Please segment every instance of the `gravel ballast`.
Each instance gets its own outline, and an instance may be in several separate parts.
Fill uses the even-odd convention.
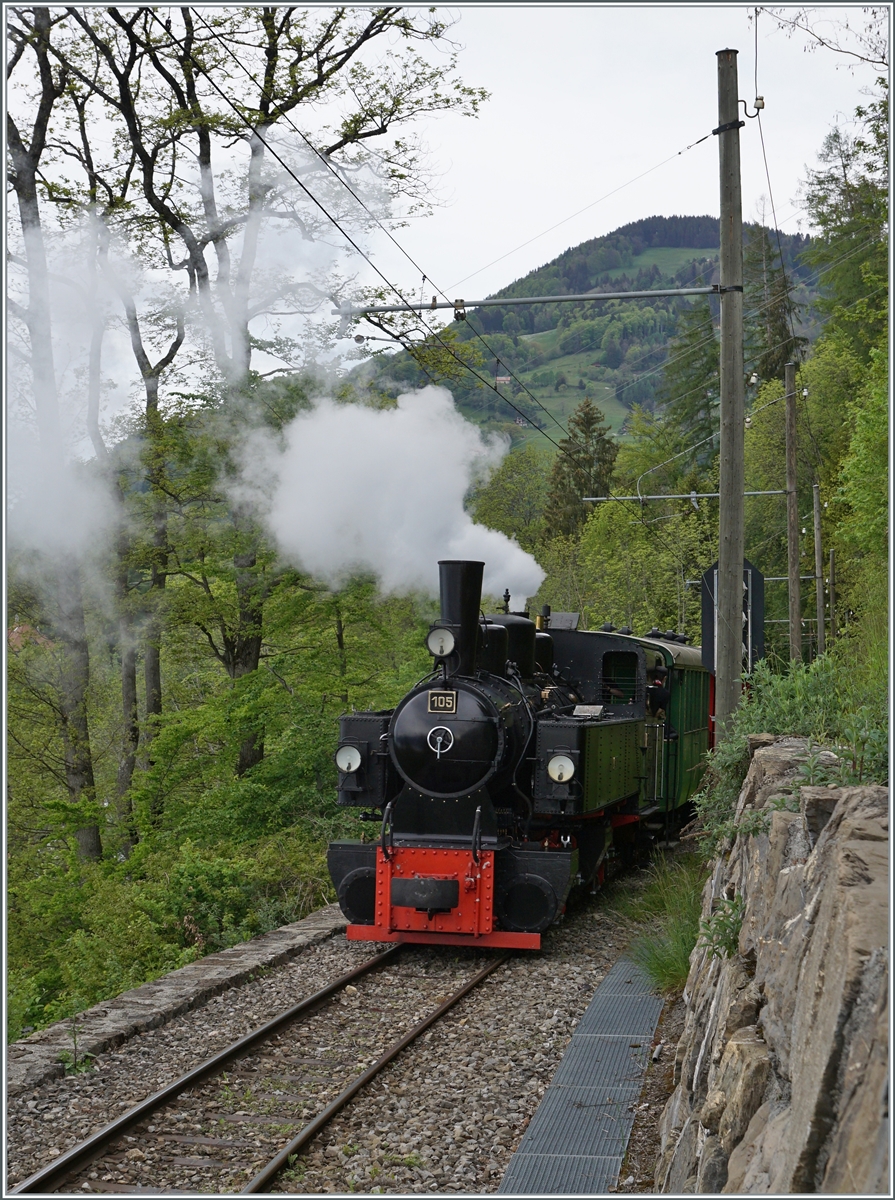
[[[370,1193],[491,1192],[495,1190],[593,992],[623,948],[625,933],[597,899],[545,934],[542,953],[516,955],[408,1049],[350,1104],[273,1185],[276,1191],[295,1193],[362,1191]],[[260,966],[243,975],[243,983],[97,1053],[89,1070],[20,1089],[8,1104],[8,1186],[18,1182],[164,1084],[373,954],[379,947],[347,942],[342,933],[306,944],[279,966]],[[470,973],[485,956],[440,947],[438,953],[461,960]],[[211,1113],[192,1130],[193,1137],[220,1135],[220,1126]],[[259,1099],[242,1106],[249,1124],[263,1113]],[[201,1183],[185,1180],[185,1190],[201,1191]],[[432,955],[432,948],[418,948],[404,954]]]

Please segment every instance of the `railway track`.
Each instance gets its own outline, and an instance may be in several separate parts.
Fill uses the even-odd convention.
[[[10,1194],[65,1192],[147,1194],[188,1194],[194,1191],[256,1193],[268,1188],[279,1172],[297,1157],[342,1109],[400,1053],[511,956],[501,953],[471,975],[467,963],[398,945],[362,963],[159,1090],[19,1184]]]

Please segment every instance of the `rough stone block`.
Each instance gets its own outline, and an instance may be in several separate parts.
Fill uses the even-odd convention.
[[[695,1191],[696,1181],[696,1171],[699,1159],[700,1143],[700,1125],[698,1114],[694,1114],[686,1122],[681,1132],[670,1167],[663,1190],[672,1193],[691,1193]]]
[[[719,1194],[727,1180],[728,1172],[728,1156],[717,1137],[711,1135],[705,1139],[699,1161],[695,1191],[700,1194]]]
[[[889,1119],[888,1115],[889,1041],[888,955],[880,948],[870,958],[865,968],[859,995],[844,1031],[845,1048],[836,1087],[838,1099],[836,1129],[819,1161],[816,1176],[817,1190],[827,1193],[888,1194],[889,1160]]]
[[[888,1172],[888,836],[888,790],[874,785],[841,789],[802,787],[799,812],[772,811],[767,832],[735,838],[729,855],[720,855],[703,895],[703,921],[720,898],[743,895],[746,903],[737,959],[718,961],[700,946],[693,952],[685,996],[689,1011],[675,1060],[678,1088],[663,1117],[663,1142],[655,1181],[659,1191],[787,1194],[818,1191],[886,1195]],[[754,758],[736,810],[756,809],[798,785],[798,768],[811,749],[805,739],[786,739],[752,747]]]
[[[766,1103],[759,1107],[753,1116],[743,1138],[730,1155],[727,1164],[727,1179],[721,1190],[723,1193],[742,1194],[744,1190],[744,1181],[753,1159],[758,1151],[758,1146],[767,1126],[771,1105]]]
[[[730,1154],[746,1132],[748,1126],[763,1100],[771,1068],[767,1044],[758,1035],[755,1026],[740,1029],[729,1041],[719,1071],[718,1086],[728,1099],[718,1125],[718,1137],[726,1155]]]
[[[777,735],[766,733],[760,733],[756,734],[748,735],[747,740],[750,759],[753,758],[757,750],[771,746],[777,741]]]
[[[841,790],[836,788],[812,786],[804,786],[800,792],[800,808],[812,847],[830,819],[841,796]]]

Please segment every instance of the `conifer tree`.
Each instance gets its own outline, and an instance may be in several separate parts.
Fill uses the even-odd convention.
[[[681,445],[695,444],[711,437],[718,429],[717,405],[719,396],[719,344],[716,338],[711,311],[707,300],[700,300],[680,316],[677,336],[670,346],[661,382],[657,392],[657,402],[666,425]],[[709,442],[697,452],[697,461],[708,462],[714,452]]]
[[[835,328],[865,363],[870,361],[870,353],[888,328],[888,276],[889,160],[888,81],[881,77],[870,103],[855,110],[861,124],[859,135],[855,137],[836,127],[827,135],[819,156],[820,169],[809,171],[803,194],[812,223],[818,231],[803,256],[805,262],[822,272],[822,295],[816,306],[830,317],[828,329]]]
[[[544,523],[551,534],[571,536],[576,534],[585,521],[592,506],[582,503],[582,497],[606,494],[619,445],[612,438],[602,411],[586,396],[568,421],[569,436],[560,440],[560,452],[554,462],[550,477]]]
[[[750,228],[744,256],[745,310],[745,363],[747,371],[756,371],[761,380],[782,379],[784,363],[800,360],[807,339],[794,333],[799,307],[792,297],[790,286],[776,248],[772,243],[769,230],[762,224]]]

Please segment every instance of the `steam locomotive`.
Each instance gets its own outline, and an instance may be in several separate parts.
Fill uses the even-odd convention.
[[[480,616],[483,562],[440,561],[441,614],[426,638],[435,669],[392,710],[342,716],[338,750],[339,804],[363,809],[360,818],[377,824],[377,839],[334,841],[327,852],[329,868],[351,939],[538,949],[542,933],[562,914],[571,888],[601,882],[609,856],[629,856],[644,833],[666,827],[698,788],[702,758],[709,743],[711,676],[702,668],[700,652],[671,631],[635,638],[629,630],[560,628],[547,609],[535,622],[519,612]],[[656,696],[667,706],[657,711]]]

